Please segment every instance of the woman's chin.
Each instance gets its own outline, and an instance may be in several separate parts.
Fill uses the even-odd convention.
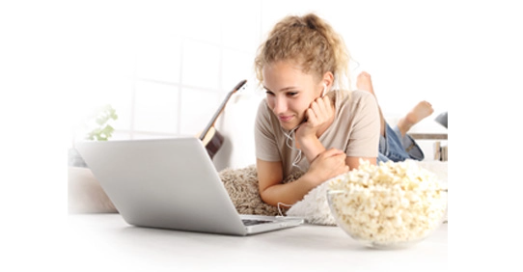
[[[280,120],[280,124],[283,129],[289,131],[295,128],[300,124],[296,122],[281,122]]]

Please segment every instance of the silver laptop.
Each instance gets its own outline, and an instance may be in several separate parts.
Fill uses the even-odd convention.
[[[94,142],[81,142],[76,144],[76,148],[123,218],[128,224],[136,226],[244,236],[257,233],[298,226],[304,222],[302,218],[279,216],[241,215],[237,212],[202,142],[196,137],[181,137],[165,139]]]

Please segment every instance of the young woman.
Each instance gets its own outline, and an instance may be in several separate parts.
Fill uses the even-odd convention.
[[[255,68],[258,79],[266,90],[267,98],[260,103],[256,119],[255,136],[259,189],[262,200],[268,204],[276,206],[280,203],[290,205],[302,199],[305,194],[325,181],[359,166],[359,159],[365,159],[376,165],[378,154],[380,123],[378,106],[375,97],[369,92],[343,90],[344,78],[348,79],[348,66],[349,54],[341,38],[330,25],[314,14],[309,14],[302,17],[290,16],[277,23],[266,41],[261,45],[255,61]],[[305,173],[298,179],[289,183],[282,182],[297,170]],[[337,85],[340,89],[332,90]]]
[[[349,54],[342,39],[329,24],[314,14],[308,14],[304,16],[288,16],[274,26],[266,41],[260,46],[255,62],[255,68],[258,79],[266,91],[267,97],[259,105],[255,127],[255,136],[259,190],[262,200],[271,205],[277,206],[281,204],[291,205],[302,199],[308,192],[327,180],[355,168],[359,168],[360,158],[376,165],[379,156],[383,161],[405,149],[396,133],[391,133],[380,112],[372,87],[368,74],[363,74],[358,77],[358,88],[365,89],[351,91],[344,86],[350,86],[348,71]],[[292,182],[284,183],[287,178],[295,174],[301,177]],[[379,154],[379,147],[387,152]]]

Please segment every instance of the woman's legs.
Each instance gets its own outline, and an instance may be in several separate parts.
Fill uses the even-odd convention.
[[[401,136],[401,132],[398,126],[395,126],[395,127],[391,129],[396,135],[396,136],[401,143],[401,146],[408,155],[407,159],[408,158],[420,161],[424,159],[424,154],[423,152],[415,140],[409,135],[407,135]],[[396,140],[392,140],[393,142],[398,141]],[[392,141],[389,138],[388,141]]]
[[[386,122],[385,135],[380,137],[379,146],[379,154],[380,154],[395,162],[402,161],[410,158],[409,154],[406,151],[402,143],[401,139],[394,129],[392,129]]]
[[[411,127],[426,117],[433,113],[432,105],[424,100],[415,106],[405,117],[401,118],[397,125],[393,129],[387,124],[384,118],[380,107],[378,106],[380,114],[380,137],[378,161],[382,161],[384,162],[388,160],[396,161],[403,161],[407,159],[422,160],[424,159],[424,155],[421,149],[415,141],[410,136],[406,134]],[[369,91],[377,99],[373,89],[372,82],[369,74],[365,72],[361,72],[357,79],[357,89]]]
[[[409,131],[411,127],[423,119],[431,115],[434,111],[430,103],[426,101],[421,101],[405,116],[398,121],[398,127],[401,133],[401,136],[405,136],[408,131]]]

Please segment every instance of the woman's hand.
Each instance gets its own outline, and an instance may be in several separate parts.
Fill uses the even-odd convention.
[[[313,101],[310,106],[306,111],[305,114],[306,121],[302,123],[296,131],[296,136],[298,141],[308,138],[314,137],[319,138],[319,130],[329,122],[334,115],[334,109],[332,105],[331,100],[328,96],[323,96],[325,97],[320,97]]]
[[[349,166],[346,165],[346,155],[343,151],[333,148],[331,148],[319,154],[312,162],[308,171],[313,177],[315,187],[326,181],[332,178],[347,172],[349,171]]]

